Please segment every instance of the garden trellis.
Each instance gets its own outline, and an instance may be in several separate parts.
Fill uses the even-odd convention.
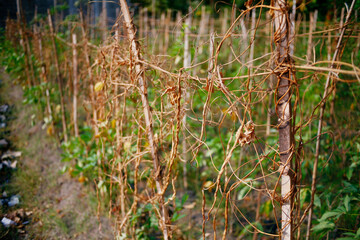
[[[310,14],[310,22],[303,21],[304,27],[300,28],[302,15],[294,4],[291,9],[286,0],[275,1],[273,5],[266,5],[262,1],[239,10],[235,5],[216,7],[216,15],[201,4],[191,7],[186,15],[169,10],[161,13],[159,18],[147,8],[140,8],[134,18],[125,1],[121,0],[119,15],[111,31],[106,31],[106,12],[101,21],[101,29],[93,24],[93,20],[81,13],[74,21],[57,22],[55,27],[49,10],[47,19],[36,18],[30,28],[19,18],[17,22],[7,21],[7,37],[15,46],[20,40],[24,55],[24,74],[19,81],[30,89],[43,85],[38,98],[45,98],[44,115],[48,117],[47,126],[57,129],[56,135],[63,144],[68,167],[74,169],[79,176],[86,176],[90,183],[94,182],[98,192],[99,205],[106,205],[115,222],[115,228],[119,237],[137,239],[140,233],[162,234],[163,239],[178,239],[187,226],[181,219],[182,214],[201,215],[191,236],[200,239],[209,237],[227,239],[236,234],[241,237],[252,235],[255,240],[259,235],[289,239],[310,234],[316,189],[316,182],[320,151],[320,139],[325,108],[325,103],[335,96],[336,82],[358,84],[360,71],[354,62],[354,56],[358,57],[359,39],[353,15],[355,0],[348,8],[339,25],[325,25],[317,19],[317,12]],[[304,180],[302,168],[315,141],[316,147],[311,181]],[[310,88],[323,88],[323,79],[327,81],[321,99],[314,97],[308,102]],[[348,44],[356,49],[342,60]],[[189,204],[185,205],[186,192],[194,192]],[[143,217],[152,226],[148,229],[141,228]],[[304,200],[304,189],[310,193],[310,199]],[[312,130],[319,114],[317,131]]]

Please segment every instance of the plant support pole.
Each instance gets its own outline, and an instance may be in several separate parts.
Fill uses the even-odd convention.
[[[159,218],[160,227],[162,228],[164,240],[169,240],[169,231],[167,225],[168,215],[167,210],[164,204],[164,196],[165,189],[163,189],[162,178],[160,168],[160,163],[158,155],[157,148],[154,138],[153,128],[152,123],[152,117],[150,109],[147,91],[147,85],[142,64],[138,62],[141,60],[139,45],[136,40],[134,27],[126,1],[127,0],[120,0],[121,8],[127,30],[127,32],[131,47],[132,58],[135,63],[135,75],[137,79],[140,91],[141,99],[143,107],[145,123],[148,136],[148,140],[151,151],[151,154],[153,162],[153,171],[155,174],[155,179],[157,191],[159,195],[158,200],[160,212],[160,220]]]
[[[185,104],[184,105],[184,115],[182,120],[183,130],[183,135],[182,146],[184,163],[183,168],[183,180],[184,188],[187,189],[187,167],[186,169],[187,162],[186,153],[187,153],[186,132],[186,109],[187,105],[186,103],[189,99],[190,97],[189,90],[185,88],[184,91]],[[189,43],[189,39],[191,24],[192,17],[191,14],[191,9],[189,9],[189,12],[187,17],[185,21],[184,45],[184,58],[183,65],[184,69],[189,68],[191,64],[191,56]]]
[[[77,62],[77,51],[76,47],[77,41],[76,35],[74,32],[72,35],[72,40],[73,60],[73,115],[74,129],[75,137],[79,137],[79,133],[77,121],[77,104],[78,86],[77,88],[78,83]]]
[[[275,0],[275,8],[280,9],[274,11],[274,24],[275,28],[274,37],[274,41],[276,46],[275,67],[275,72],[277,75],[277,95],[276,110],[278,118],[279,146],[280,162],[280,166],[279,170],[281,179],[281,224],[281,240],[288,240],[292,239],[292,190],[293,188],[290,174],[291,172],[291,163],[293,152],[291,124],[292,113],[291,106],[291,95],[290,68],[285,66],[286,64],[290,64],[289,49],[289,29],[287,8],[287,4],[286,0]]]
[[[67,127],[65,115],[64,99],[63,92],[63,84],[61,75],[59,67],[58,58],[55,40],[54,33],[55,35],[54,30],[51,18],[50,10],[48,8],[48,18],[50,29],[51,39],[52,43],[53,51],[55,62],[56,76],[59,87],[60,99],[61,108],[62,124],[63,129],[64,141],[67,142]]]

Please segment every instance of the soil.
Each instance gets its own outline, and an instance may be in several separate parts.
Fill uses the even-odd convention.
[[[7,137],[13,150],[22,151],[22,155],[18,160],[17,168],[9,173],[10,181],[0,183],[1,189],[8,194],[17,194],[20,198],[20,203],[12,207],[1,207],[0,216],[1,220],[4,216],[13,217],[19,212],[25,213],[23,221],[7,229],[0,223],[0,239],[114,239],[113,230],[110,219],[103,213],[98,213],[96,191],[92,184],[79,182],[68,174],[60,172],[65,164],[61,160],[61,150],[60,145],[53,136],[48,136],[40,117],[42,113],[31,106],[23,104],[23,92],[21,86],[14,85],[8,75],[1,71],[0,105],[6,103],[10,105],[12,119],[8,124],[9,133]]]

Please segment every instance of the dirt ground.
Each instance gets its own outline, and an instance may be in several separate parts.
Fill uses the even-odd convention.
[[[16,215],[19,210],[27,213],[29,222],[24,227],[16,226],[6,228],[0,223],[0,239],[114,239],[111,222],[105,215],[105,209],[103,214],[98,214],[96,191],[92,185],[78,182],[67,173],[61,173],[64,163],[61,162],[61,150],[55,138],[48,136],[40,117],[40,111],[28,105],[23,105],[23,93],[21,87],[12,83],[8,75],[1,71],[0,105],[6,103],[10,105],[11,117],[7,127],[10,133],[7,137],[11,144],[11,149],[22,152],[22,156],[18,160],[17,168],[13,172],[9,182],[1,183],[2,190],[7,191],[6,195],[17,194],[20,198],[20,203],[14,207],[1,208],[0,217]]]

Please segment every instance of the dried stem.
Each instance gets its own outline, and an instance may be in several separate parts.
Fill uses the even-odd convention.
[[[58,60],[58,56],[56,46],[55,39],[54,35],[55,35],[51,17],[50,10],[48,10],[48,20],[49,22],[52,45],[54,57],[56,74],[57,82],[59,86],[60,100],[62,123],[64,141],[66,142],[68,141],[67,130],[67,126],[65,114],[65,107],[63,89],[63,82],[61,74]]]
[[[142,64],[136,62],[134,68],[135,66],[135,74],[140,90],[141,99],[143,107],[146,129],[148,136],[148,140],[151,151],[151,154],[153,162],[153,171],[155,175],[154,177],[155,179],[157,191],[159,195],[159,202],[158,200],[161,215],[159,220],[163,233],[164,240],[169,240],[169,229],[167,225],[168,221],[168,213],[165,205],[164,204],[164,192],[162,181],[162,174],[160,168],[160,163],[157,150],[157,147],[154,140],[154,136],[152,122],[152,115],[150,109],[148,97],[147,92],[147,87],[146,80],[144,74],[144,70]],[[125,0],[120,0],[121,8],[126,25],[128,37],[130,42],[130,46],[132,58],[136,61],[141,59],[140,53],[140,49],[139,45],[136,40],[134,27],[127,4]]]

